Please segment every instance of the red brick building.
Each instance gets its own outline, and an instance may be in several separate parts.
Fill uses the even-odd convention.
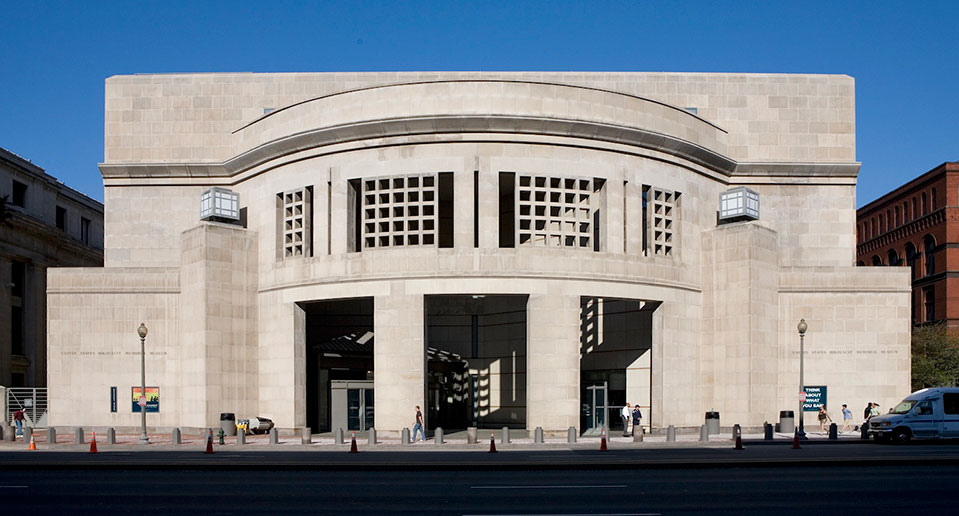
[[[946,162],[891,192],[857,210],[857,264],[861,266],[907,266],[912,268],[912,319],[914,323],[945,322],[951,327],[959,327],[959,162]]]

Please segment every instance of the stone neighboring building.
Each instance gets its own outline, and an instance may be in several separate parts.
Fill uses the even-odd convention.
[[[959,293],[959,162],[945,162],[857,210],[857,265],[862,266],[881,266],[908,267],[911,278],[911,316],[913,324],[944,323],[951,328],[959,327],[959,301],[951,293]]]
[[[0,196],[6,196],[7,224],[0,224],[0,344],[0,385],[8,387],[42,387],[47,385],[47,309],[46,288],[48,267],[101,267],[103,263],[103,205],[63,184],[27,160],[0,147]]]
[[[127,427],[140,424],[131,396],[140,381],[137,326],[147,324],[146,385],[159,389],[149,426],[217,427],[220,413],[269,417],[281,428],[377,430],[391,436],[413,423],[413,406],[423,406],[428,428],[541,428],[563,435],[570,426],[588,433],[619,424],[618,410],[625,402],[642,405],[646,426],[699,427],[706,411],[719,410],[724,425],[758,426],[799,405],[799,319],[807,320],[805,384],[827,388],[829,408],[894,403],[910,391],[909,277],[906,270],[855,267],[856,186],[854,80],[840,75],[550,72],[386,72],[380,73],[200,74],[115,76],[106,80],[105,197],[105,268],[52,269],[49,276],[50,424]],[[121,396],[118,408],[105,401],[115,387]]]

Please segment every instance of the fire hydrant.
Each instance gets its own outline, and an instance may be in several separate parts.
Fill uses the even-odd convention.
[[[225,444],[224,439],[225,433],[224,431],[221,427],[218,432],[218,436],[219,440],[218,443],[219,445],[223,445]]]

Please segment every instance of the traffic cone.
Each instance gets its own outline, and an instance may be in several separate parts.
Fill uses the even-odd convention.
[[[351,445],[349,453],[358,453],[357,445],[355,437],[355,432],[352,433],[352,438]]]
[[[210,429],[209,432],[207,440],[207,444],[205,452],[205,454],[212,454],[214,453],[213,446],[213,440],[212,429]]]
[[[494,435],[492,431],[491,433],[491,437],[489,453],[496,453],[497,451],[495,445]]]
[[[96,441],[96,440],[95,430],[92,434],[92,436],[89,453],[98,453]]]
[[[742,440],[741,435],[737,433],[736,438],[735,445],[735,449],[738,450],[743,450]]]
[[[34,434],[31,433],[31,437],[28,449],[31,450],[37,450],[37,447],[36,447]]]
[[[798,431],[797,430],[794,434],[793,442],[792,445],[792,449],[800,449],[800,443],[798,435]]]
[[[606,435],[606,429],[604,428],[602,432],[600,451],[608,451]]]

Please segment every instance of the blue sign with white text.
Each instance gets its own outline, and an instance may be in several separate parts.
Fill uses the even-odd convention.
[[[803,412],[818,412],[820,407],[827,404],[827,386],[804,386],[804,390],[806,394],[806,399],[803,405]]]

